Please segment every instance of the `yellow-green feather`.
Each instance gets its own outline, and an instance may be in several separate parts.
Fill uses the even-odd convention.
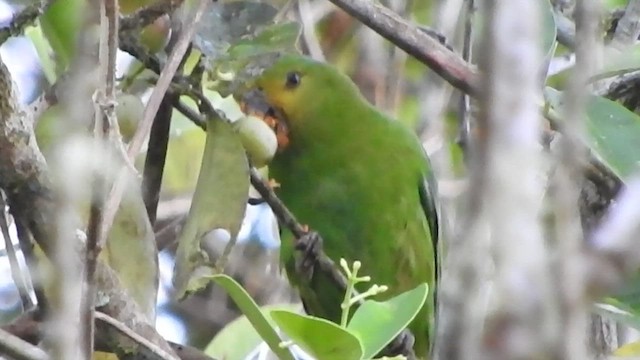
[[[437,220],[430,194],[434,193],[426,179],[431,177],[428,160],[415,134],[401,123],[388,118],[368,103],[349,79],[330,66],[295,55],[288,55],[281,58],[256,81],[270,102],[275,103],[288,119],[290,145],[275,157],[270,166],[270,175],[281,184],[276,192],[302,223],[319,232],[324,239],[323,250],[336,261],[342,256],[349,261],[359,260],[363,263],[361,274],[370,275],[375,283],[387,285],[391,289],[377,298],[386,299],[426,281],[431,289],[427,304],[410,327],[416,338],[415,350],[419,356],[426,357],[433,334],[434,301],[433,294],[436,272],[434,244],[437,236]],[[292,242],[289,235],[283,237],[281,255],[290,279],[299,289],[307,312],[338,322],[341,314],[340,305],[344,294],[328,279],[317,271],[309,283],[301,282],[294,268]],[[287,74],[294,71],[301,75],[300,87],[290,89],[285,86]]]

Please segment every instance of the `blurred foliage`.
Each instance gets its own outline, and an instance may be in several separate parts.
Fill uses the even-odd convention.
[[[425,107],[425,94],[438,94],[444,84],[435,80],[430,71],[415,59],[404,57],[391,45],[349,16],[325,1],[310,1],[313,33],[300,35],[303,27],[296,6],[281,14],[284,1],[226,1],[212,3],[194,39],[194,48],[185,68],[187,76],[198,69],[198,64],[204,68],[203,90],[226,121],[236,121],[237,117],[224,101],[224,97],[246,83],[265,64],[260,62],[268,53],[301,50],[307,54],[313,45],[318,45],[325,59],[349,74],[372,103],[406,123],[420,130],[425,142],[443,144],[429,149],[431,157],[446,155],[457,179],[464,177],[464,158],[462,150],[457,145],[459,100],[457,95],[448,98],[444,114],[445,124],[444,139],[432,130],[438,118]],[[240,227],[246,195],[239,189],[247,187],[245,157],[233,134],[207,136],[180,113],[174,110],[161,194],[161,206],[179,198],[189,198],[199,182],[203,185],[196,193],[193,208],[202,208],[199,214],[190,214],[184,238],[190,238],[190,249],[182,261],[203,255],[199,237],[213,227],[219,227],[221,218],[225,217],[224,225],[233,237]],[[589,103],[585,144],[618,175],[625,179],[637,174],[640,161],[640,120],[636,114],[614,101],[595,96]],[[51,84],[68,68],[75,53],[80,31],[82,0],[55,0],[36,25],[26,32],[38,53],[42,69]],[[107,252],[130,262],[149,257],[153,249],[132,243],[134,239],[149,236],[149,224],[137,221],[143,212],[138,194],[125,196],[133,203],[124,202],[113,232],[119,241]],[[132,62],[127,80],[120,83],[117,111],[125,142],[130,138],[142,116],[141,106],[154,75],[140,69],[139,62]],[[266,266],[256,275],[251,268],[266,252],[259,254],[236,256],[233,274],[255,298],[262,292],[279,292],[282,296],[260,296],[259,305],[284,299],[291,301],[290,289],[277,285],[283,281],[277,271],[267,274]],[[609,310],[598,308],[598,312],[636,328],[640,328],[640,276],[619,293],[604,300]],[[204,346],[224,324],[212,315],[203,314],[194,305],[204,307],[202,302],[188,301],[183,304],[173,304],[174,310],[182,315],[188,324],[202,323],[189,336],[193,345]],[[36,127],[38,143],[47,156],[64,135],[65,112],[55,105],[43,114]],[[437,1],[382,1],[416,24],[439,23]],[[607,54],[605,68],[593,79],[599,81],[640,69],[640,47],[636,46],[626,52]],[[549,59],[567,54],[571,51],[555,42],[556,31],[549,1],[541,0],[543,8],[542,49]],[[548,106],[561,113],[561,98],[569,70],[545,80]],[[170,33],[165,25],[154,39],[141,39],[154,51],[162,51]],[[219,307],[222,301],[214,293],[223,291],[217,286],[209,286],[197,295]],[[150,289],[149,276],[137,276],[137,270],[129,274],[131,288]],[[221,338],[246,331],[246,320],[238,320],[220,334]],[[222,146],[225,141],[235,144],[231,152],[217,151],[215,155],[203,155],[206,146]],[[129,13],[153,0],[124,1],[123,13]],[[626,0],[604,0],[605,7],[609,11],[625,7]],[[216,337],[207,351],[211,354],[228,354],[214,345],[226,342]],[[186,215],[188,208],[178,213],[159,218],[159,222],[168,222]],[[225,307],[226,323],[240,313],[237,307]],[[630,345],[620,353],[639,355],[638,345]],[[460,53],[460,31],[449,40]],[[147,269],[156,262],[148,260],[133,265]],[[193,101],[184,96],[180,99],[192,109],[198,109]],[[238,344],[235,350],[246,355],[246,345]],[[145,156],[141,153],[136,162],[140,169]],[[189,263],[188,269],[200,268],[201,263]],[[232,188],[234,192],[231,201],[224,198]],[[216,261],[222,252],[218,252],[206,265]],[[483,19],[476,19],[476,35]],[[222,166],[238,166],[232,171]],[[231,212],[229,203],[236,204]]]

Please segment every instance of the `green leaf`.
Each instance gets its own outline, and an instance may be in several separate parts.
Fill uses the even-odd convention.
[[[593,97],[588,101],[587,114],[587,128],[591,147],[604,162],[621,178],[625,179],[640,170],[640,117],[620,104],[602,97]]]
[[[301,347],[312,356],[318,360],[332,360],[336,359],[353,360],[357,360],[362,359],[363,352],[362,345],[356,336],[349,331],[330,321],[312,316],[303,315],[281,310],[272,310],[270,313],[272,318],[278,325],[291,339],[295,343]]]
[[[209,281],[208,275],[213,274],[212,262],[202,247],[201,242],[205,234],[215,229],[225,230],[230,235],[230,241],[234,241],[240,228],[246,207],[249,185],[249,167],[244,148],[229,123],[216,119],[208,120],[204,153],[190,210],[179,238],[174,275],[174,282],[177,298],[184,298],[188,293],[196,291],[205,286]]]
[[[586,121],[587,133],[586,143],[593,152],[599,158],[617,175],[623,180],[640,170],[640,117],[620,104],[599,96],[590,96],[587,102],[587,117]],[[545,91],[545,95],[551,106],[558,109],[562,108],[562,93],[548,87]]]
[[[226,52],[215,58],[208,57],[207,62],[212,64],[205,80],[205,86],[216,90],[225,96],[236,91],[250,81],[259,72],[272,63],[275,54],[290,52],[296,52],[296,43],[301,31],[301,24],[294,22],[269,25],[256,34],[247,36],[232,44]],[[231,83],[219,81],[219,73],[230,73],[236,75]]]
[[[597,80],[616,76],[620,76],[640,70],[640,45],[634,45],[621,51],[615,47],[605,48],[606,54],[604,58],[605,63],[600,73],[594,76],[592,80]]]
[[[211,4],[199,24],[194,40],[195,46],[206,56],[214,59],[225,54],[231,44],[239,40],[244,37],[253,35],[260,31],[262,27],[271,23],[278,11],[275,7],[266,3],[251,1],[244,1],[225,2],[216,2]]]
[[[406,328],[419,312],[426,300],[428,292],[428,285],[424,283],[411,290],[398,295],[386,301],[382,302],[371,300],[366,300],[355,312],[347,327],[350,331],[358,337],[362,343],[364,350],[364,358],[368,359],[373,357],[397,336],[402,330]]]
[[[243,315],[234,320],[221,329],[206,347],[204,351],[208,355],[214,358],[230,360],[244,360],[263,340],[253,326],[247,317]],[[285,304],[281,305],[274,305],[264,306],[260,308],[263,316],[270,320],[269,311],[277,309],[293,311],[297,311],[300,306],[291,304]]]
[[[270,319],[264,315],[259,307],[247,292],[232,278],[223,274],[218,274],[207,277],[225,289],[234,302],[252,325],[257,332],[279,359],[288,360],[295,360],[291,354],[287,349],[280,347],[281,340]]]
[[[39,19],[42,31],[52,48],[58,61],[58,75],[68,67],[75,53],[79,33],[85,4],[84,0],[54,0]]]
[[[55,63],[52,58],[52,53],[53,51],[49,43],[44,36],[44,35],[40,26],[32,26],[25,29],[25,34],[31,41],[38,56],[39,62],[43,72],[49,84],[54,84],[57,78]]]
[[[300,34],[301,26],[298,22],[287,22],[289,23],[273,24],[268,26],[254,36],[242,39],[232,45],[229,49],[228,53],[224,58],[231,59],[240,60],[271,52],[284,51],[289,50],[293,48]]]
[[[117,274],[124,287],[136,301],[147,318],[153,323],[155,319],[156,302],[158,286],[158,255],[154,232],[148,217],[145,205],[142,198],[140,183],[130,174],[122,200],[115,216],[113,224],[108,235],[108,240],[105,248],[101,255]]]

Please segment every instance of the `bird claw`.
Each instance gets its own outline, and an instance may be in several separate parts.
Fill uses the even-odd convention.
[[[274,179],[273,178],[269,178],[268,180],[268,184],[271,189],[275,189],[280,187],[282,185]]]
[[[308,280],[312,278],[315,265],[317,262],[318,257],[322,250],[322,239],[319,234],[311,230],[301,237],[296,242],[295,249],[299,252],[295,259],[296,272]]]
[[[390,343],[383,349],[382,349],[378,355],[379,356],[395,357],[396,356],[401,355],[405,356],[408,360],[416,359],[416,356],[413,350],[413,348],[415,341],[415,337],[409,330],[405,329]]]

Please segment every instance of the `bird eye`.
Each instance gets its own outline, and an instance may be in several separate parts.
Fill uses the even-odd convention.
[[[301,75],[297,72],[291,72],[287,74],[286,79],[286,87],[290,89],[296,88],[300,83],[301,81]]]

